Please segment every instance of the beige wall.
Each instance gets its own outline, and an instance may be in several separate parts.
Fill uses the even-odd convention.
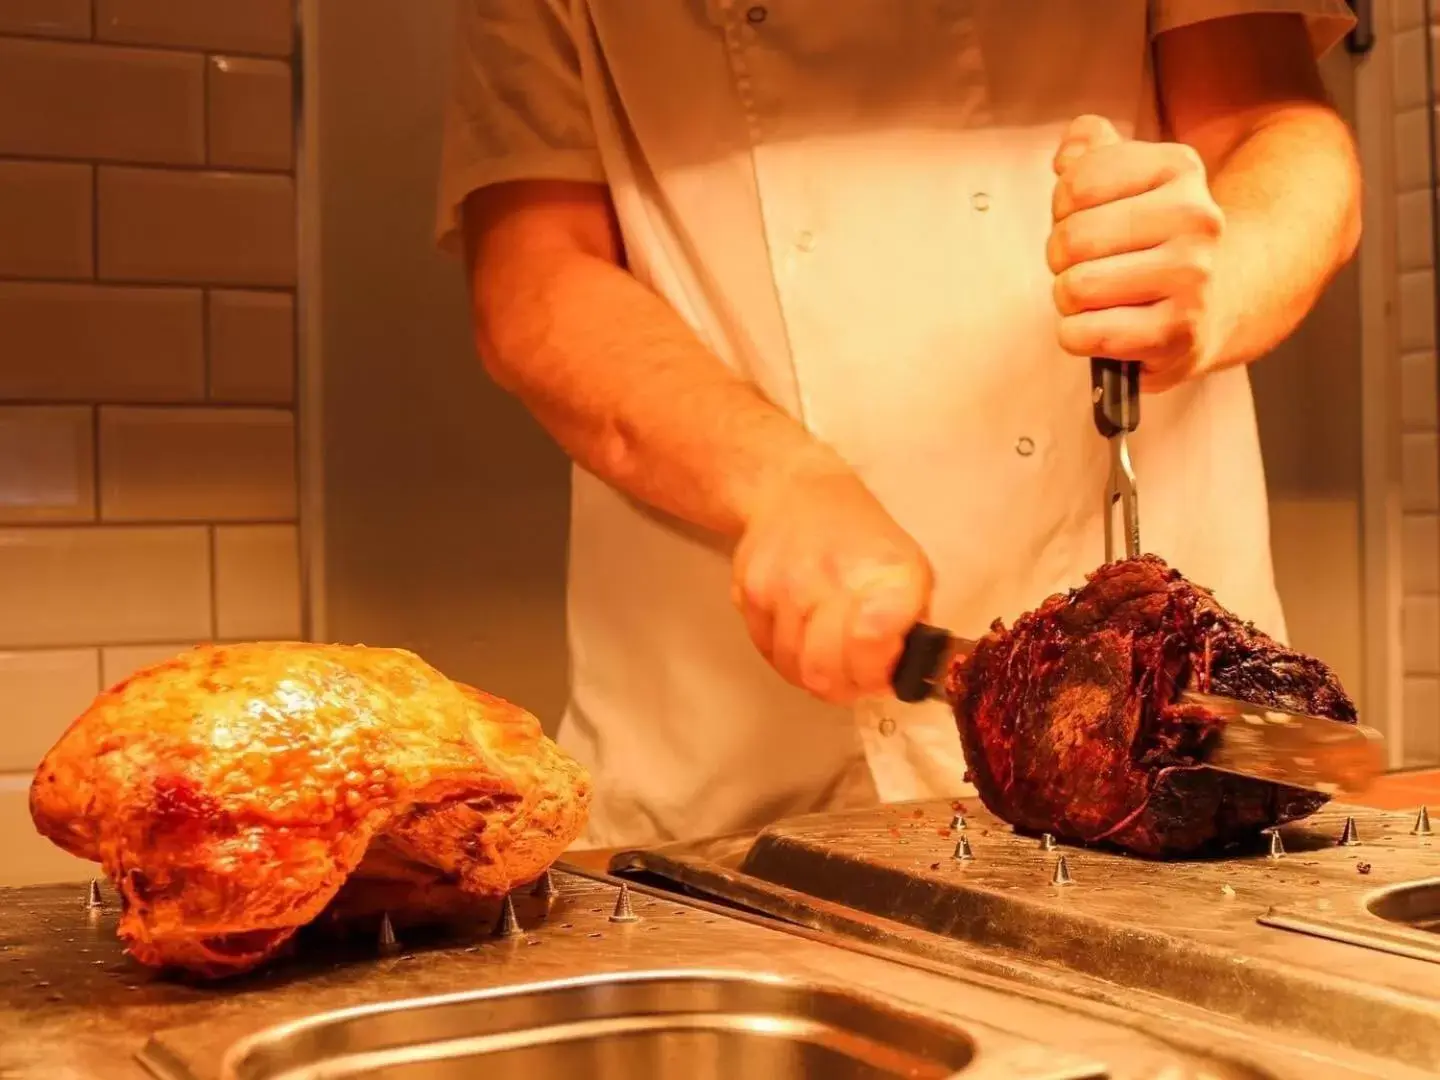
[[[440,112],[446,89],[453,9],[451,0],[406,4],[391,0],[347,0],[308,6],[309,80],[316,93],[318,278],[313,354],[319,363],[319,425],[307,435],[321,451],[325,636],[342,640],[383,641],[413,649],[448,673],[527,706],[553,729],[567,694],[563,599],[569,481],[565,459],[515,402],[489,383],[473,353],[460,265],[431,244],[439,154]]]
[[[1363,590],[1361,551],[1361,318],[1358,265],[1353,262],[1340,273],[1294,336],[1251,370],[1271,504],[1271,542],[1277,580],[1287,616],[1292,644],[1328,662],[1357,701],[1364,699]],[[1355,58],[1340,46],[1326,55],[1321,68],[1336,107],[1351,121],[1355,120]]]
[[[97,691],[142,664],[200,640],[302,635],[297,526],[294,320],[296,264],[290,0],[221,4],[158,0],[26,0],[0,4],[0,691],[6,735],[0,743],[0,884],[78,876],[86,869],[34,835],[25,808],[25,787],[40,756]]]

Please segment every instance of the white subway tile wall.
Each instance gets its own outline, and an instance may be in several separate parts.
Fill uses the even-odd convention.
[[[1430,676],[1408,676],[1405,681],[1403,707],[1407,716],[1440,716],[1440,677]],[[1405,764],[1409,766],[1433,765],[1440,757],[1440,724],[1419,725],[1413,733],[1407,733]]]
[[[101,519],[108,522],[182,521],[293,520],[297,517],[296,460],[293,412],[279,409],[101,406],[99,420],[99,454],[102,464],[99,507]]]
[[[1409,595],[1431,595],[1440,593],[1440,514],[1412,513],[1404,515],[1402,530],[1402,551],[1403,589]]]
[[[92,29],[92,0],[6,0],[0,7],[0,33],[62,38],[89,39]]]
[[[1401,411],[1402,428],[1406,431],[1435,431],[1437,424],[1437,386],[1436,355],[1432,350],[1403,354],[1400,359]]]
[[[93,648],[0,651],[0,699],[6,703],[6,738],[0,741],[0,772],[33,770],[37,762],[63,732],[68,723],[88,705],[100,689],[100,651]]]
[[[293,640],[301,635],[301,615],[298,541],[297,529],[292,525],[238,525],[217,527],[215,534],[215,584],[218,637],[228,640],[245,639]]]
[[[183,641],[178,641],[144,645],[126,645],[108,646],[100,649],[100,681],[102,688],[111,688],[141,669],[168,660],[198,643]]]
[[[29,776],[47,748],[102,688],[198,642],[306,635],[300,572],[295,410],[296,252],[294,161],[294,0],[3,0],[0,6],[0,446],[0,699],[6,706],[0,750],[0,834],[8,837],[0,884],[78,878],[86,866],[34,835],[24,803]]]
[[[1394,0],[1392,9],[1393,27],[1396,31],[1401,31],[1418,26],[1424,21],[1424,0]]]
[[[94,410],[85,406],[0,406],[0,523],[63,522],[89,521],[95,518],[94,451]]]
[[[0,277],[51,279],[89,279],[94,271],[93,166],[86,164],[13,160],[0,160],[0,234],[6,241],[0,245]]]
[[[99,274],[103,277],[133,281],[292,286],[296,275],[296,234],[293,178],[289,175],[128,167],[99,165],[97,186]]]
[[[1432,224],[1431,207],[1434,201],[1431,191],[1427,187],[1400,194],[1397,199],[1398,234],[1397,239],[1397,258],[1400,270],[1407,271],[1429,269],[1432,257]]]
[[[291,67],[283,61],[230,56],[214,56],[207,65],[208,127],[208,161],[213,166],[278,169],[289,169],[293,158],[293,119]]]
[[[1433,238],[1435,199],[1431,174],[1436,152],[1430,141],[1430,117],[1437,104],[1436,88],[1427,76],[1426,35],[1436,35],[1436,27],[1426,27],[1422,0],[1397,0],[1392,6],[1396,208],[1397,299],[1397,363],[1401,398],[1402,613],[1404,750],[1407,766],[1440,763],[1440,527],[1440,447],[1437,442],[1436,314]]]
[[[106,0],[95,0],[95,35],[100,40],[285,57],[292,53],[295,13],[292,0]]]
[[[209,636],[212,626],[210,539],[206,526],[56,526],[0,528],[0,590],[6,598],[0,609],[0,648],[72,646],[87,643],[140,643]]]
[[[295,297],[289,292],[215,290],[208,293],[209,345],[209,394],[213,400],[262,404],[292,404],[295,392]]]
[[[83,283],[0,281],[0,338],[5,348],[5,363],[0,365],[0,401],[167,402],[202,401],[205,396],[204,292],[198,288],[138,287]]]
[[[0,142],[9,153],[42,157],[197,164],[204,161],[204,65],[200,56],[173,51],[0,37]]]

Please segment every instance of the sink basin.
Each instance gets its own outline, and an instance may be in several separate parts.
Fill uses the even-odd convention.
[[[1440,879],[1433,878],[1387,886],[1372,892],[1360,902],[1340,909],[1323,911],[1298,905],[1272,909],[1259,919],[1262,924],[1374,949],[1408,958],[1440,963]]]
[[[722,1077],[823,1078],[830,1080],[974,1077],[975,1041],[961,1028],[842,989],[761,975],[728,972],[667,971],[584,977],[390,1003],[322,1014],[263,1031],[232,1047],[221,1069],[222,1080],[448,1080],[481,1076],[488,1080],[540,1080],[551,1077],[709,1080]]]
[[[1430,880],[1386,889],[1371,899],[1367,905],[1369,912],[1383,920],[1419,931],[1440,935],[1440,880]]]

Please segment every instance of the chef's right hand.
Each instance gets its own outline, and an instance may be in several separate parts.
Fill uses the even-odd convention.
[[[905,634],[927,610],[934,581],[930,564],[917,543],[897,524],[851,469],[833,455],[819,453],[814,460],[791,469],[767,491],[747,523],[734,557],[733,595],[757,647],[783,677],[822,699],[840,704],[890,691],[890,675],[899,658]]]

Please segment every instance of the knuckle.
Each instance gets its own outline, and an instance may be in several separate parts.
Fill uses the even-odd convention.
[[[1054,295],[1057,308],[1062,314],[1069,315],[1076,314],[1085,309],[1093,293],[1093,276],[1081,266],[1072,266],[1056,276],[1054,284]]]
[[[1107,355],[1101,336],[1097,335],[1090,324],[1073,316],[1060,319],[1058,331],[1059,344],[1063,350],[1073,355]]]
[[[1098,202],[1101,194],[1098,181],[1093,169],[1086,167],[1086,163],[1081,162],[1066,175],[1062,182],[1065,187],[1070,206],[1073,210],[1087,208]]]
[[[1198,341],[1198,328],[1195,320],[1188,312],[1174,311],[1172,306],[1173,316],[1165,322],[1159,344],[1172,352],[1188,353]]]
[[[767,586],[755,572],[749,572],[741,579],[736,590],[740,603],[745,607],[756,610],[763,610],[769,606],[770,598],[770,592]]]
[[[1055,273],[1059,273],[1078,263],[1091,257],[1089,251],[1093,245],[1089,242],[1084,224],[1075,216],[1057,225],[1052,235],[1050,269]]]
[[[1207,194],[1205,198],[1197,203],[1194,210],[1194,221],[1198,234],[1210,239],[1218,239],[1223,235],[1225,223],[1223,213]]]
[[[1192,237],[1169,241],[1163,248],[1163,264],[1165,272],[1181,287],[1189,287],[1206,284],[1214,273],[1214,253],[1210,244],[1195,241]]]
[[[1177,173],[1182,175],[1205,171],[1205,166],[1202,157],[1194,147],[1186,143],[1177,142],[1171,144],[1171,151],[1173,166]]]
[[[1074,310],[1069,283],[1069,270],[1055,276],[1052,287],[1052,296],[1055,307],[1061,314],[1069,314]]]
[[[800,673],[800,684],[803,689],[815,696],[827,700],[833,692],[834,684],[828,672],[802,662]]]
[[[1069,229],[1066,223],[1062,222],[1056,225],[1051,233],[1046,246],[1046,254],[1047,264],[1052,273],[1058,273],[1064,270],[1071,262],[1070,256]]]

